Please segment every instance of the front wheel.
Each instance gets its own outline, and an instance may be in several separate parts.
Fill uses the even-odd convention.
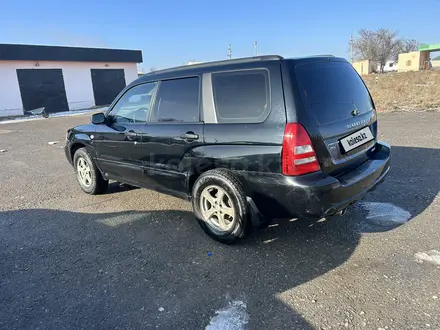
[[[194,185],[192,195],[192,200],[194,212],[201,227],[209,236],[223,243],[231,243],[240,238],[244,237],[248,223],[248,206],[245,194],[239,181],[229,171],[221,169],[215,169],[204,173],[198,178]]]
[[[82,190],[87,193],[93,195],[102,193],[106,191],[108,186],[108,181],[103,178],[100,172],[94,163],[91,157],[85,148],[79,148],[75,153],[73,162],[77,180]]]

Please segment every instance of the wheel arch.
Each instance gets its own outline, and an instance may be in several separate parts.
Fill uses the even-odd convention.
[[[200,176],[201,175],[206,172],[213,169],[218,168],[213,163],[206,161],[201,161],[190,169],[188,173],[186,183],[187,193],[190,198],[192,198],[192,191],[195,183]]]
[[[76,141],[70,147],[70,158],[72,165],[73,163],[74,156],[77,150],[81,148],[86,148],[86,144],[85,143]]]
[[[187,193],[190,199],[192,198],[192,191],[195,183],[200,176],[206,172],[215,169],[219,169],[227,171],[237,179],[240,183],[246,195],[250,197],[252,195],[248,185],[243,178],[243,176],[238,174],[237,172],[232,169],[225,166],[220,166],[212,162],[206,161],[202,161],[189,171],[187,177],[186,183]]]

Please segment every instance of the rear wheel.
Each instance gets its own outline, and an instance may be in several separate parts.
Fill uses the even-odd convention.
[[[98,194],[105,192],[108,186],[108,181],[104,179],[89,154],[85,148],[80,148],[75,152],[74,157],[74,167],[78,183],[83,191],[91,195]]]
[[[220,169],[211,170],[201,175],[194,184],[192,196],[192,200],[194,212],[201,227],[208,235],[217,240],[224,243],[231,243],[245,235],[248,222],[248,207],[245,194],[239,182],[229,171]]]

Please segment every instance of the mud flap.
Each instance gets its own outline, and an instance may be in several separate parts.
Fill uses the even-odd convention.
[[[249,206],[249,217],[253,228],[257,229],[262,227],[264,224],[268,222],[268,220],[261,214],[252,198],[248,197],[246,197],[247,202]]]

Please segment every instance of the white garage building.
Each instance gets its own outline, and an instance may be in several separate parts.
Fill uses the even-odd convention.
[[[142,63],[142,52],[138,50],[131,50],[48,46],[30,45],[0,44],[0,116],[9,116],[22,115],[29,111],[44,107],[47,113],[89,108],[95,106],[108,105],[125,86],[138,77],[137,70],[137,63]]]

